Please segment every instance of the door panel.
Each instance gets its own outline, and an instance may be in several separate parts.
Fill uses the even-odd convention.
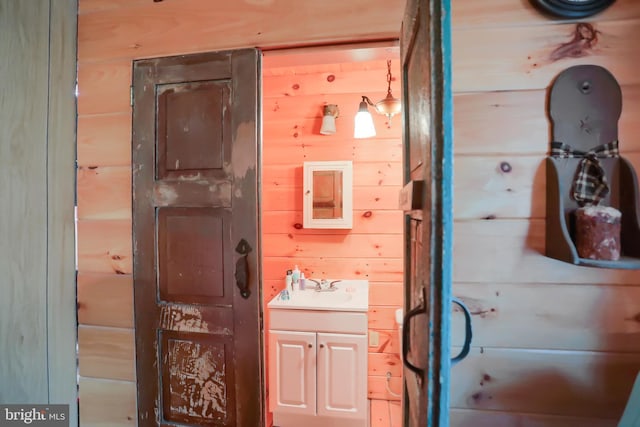
[[[365,370],[366,364],[363,357],[367,350],[367,340],[365,335],[354,335],[318,333],[318,366],[317,371],[318,381],[318,415],[331,416],[338,416],[342,418],[364,418],[366,414],[365,401],[362,397],[367,393],[367,375]]]
[[[452,118],[450,32],[450,0],[408,0],[402,25],[401,41],[403,91],[405,164],[404,170],[406,189],[421,192],[414,198],[421,201],[421,207],[408,207],[405,225],[405,309],[403,350],[405,389],[404,426],[448,426],[449,336],[452,254]]]
[[[133,194],[134,274],[139,426],[149,426],[179,423],[186,425],[233,426],[256,426],[262,425],[260,303],[258,259],[259,251],[257,228],[258,84],[259,58],[255,49],[136,61],[134,65]],[[248,291],[242,295],[236,284],[236,267],[248,274]]]
[[[282,413],[315,415],[316,411],[316,334],[305,332],[270,331],[269,338],[269,383],[272,384],[270,398],[270,408]]]

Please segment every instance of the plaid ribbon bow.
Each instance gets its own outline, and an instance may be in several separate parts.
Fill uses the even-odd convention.
[[[618,142],[617,140],[597,146],[586,152],[572,149],[570,145],[560,142],[551,142],[551,156],[559,158],[582,158],[577,168],[573,186],[573,198],[582,206],[589,204],[593,204],[597,205],[609,192],[609,188],[605,173],[600,163],[599,158],[608,158],[619,157]]]

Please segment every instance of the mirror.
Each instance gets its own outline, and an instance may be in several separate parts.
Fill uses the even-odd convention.
[[[323,228],[348,229],[352,228],[353,213],[352,206],[352,161],[323,161],[319,162],[304,162],[303,203],[303,228]]]

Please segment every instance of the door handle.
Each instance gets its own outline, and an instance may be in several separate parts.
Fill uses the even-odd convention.
[[[235,251],[242,256],[236,261],[235,272],[236,285],[240,291],[240,295],[245,299],[249,298],[251,294],[249,287],[250,282],[249,277],[249,270],[248,255],[252,249],[251,247],[245,239],[241,239],[236,248]]]
[[[469,353],[473,334],[472,327],[472,323],[471,315],[468,309],[462,301],[456,298],[452,298],[452,303],[456,304],[462,309],[465,319],[465,338],[463,346],[459,354],[451,359],[451,364],[452,366],[463,360]]]
[[[406,313],[403,320],[402,347],[402,356],[404,365],[415,374],[418,375],[421,380],[424,379],[424,369],[414,366],[408,359],[408,355],[410,348],[410,319],[415,316],[426,312],[425,294],[425,290],[423,287],[423,296],[418,305]]]
[[[402,351],[403,362],[406,367],[417,375],[424,380],[424,369],[414,366],[408,359],[408,355],[410,347],[410,319],[419,314],[426,313],[425,297],[423,297],[418,306],[406,313],[403,320]],[[469,354],[473,335],[471,314],[465,304],[460,300],[456,298],[452,298],[452,302],[461,308],[465,317],[465,338],[463,346],[459,354],[451,359],[452,366],[460,362]],[[424,288],[422,293],[425,293]]]

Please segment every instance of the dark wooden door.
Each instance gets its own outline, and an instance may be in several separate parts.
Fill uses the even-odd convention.
[[[140,426],[171,425],[195,425],[256,427],[262,425],[261,336],[257,191],[258,163],[258,88],[259,54],[252,49],[136,61],[134,65],[133,140],[133,232],[138,419]]]
[[[402,26],[401,45],[403,88],[405,167],[405,207],[406,214],[405,233],[405,314],[403,346],[405,389],[404,426],[448,426],[449,336],[451,285],[452,203],[452,109],[450,61],[450,1],[408,0]]]

